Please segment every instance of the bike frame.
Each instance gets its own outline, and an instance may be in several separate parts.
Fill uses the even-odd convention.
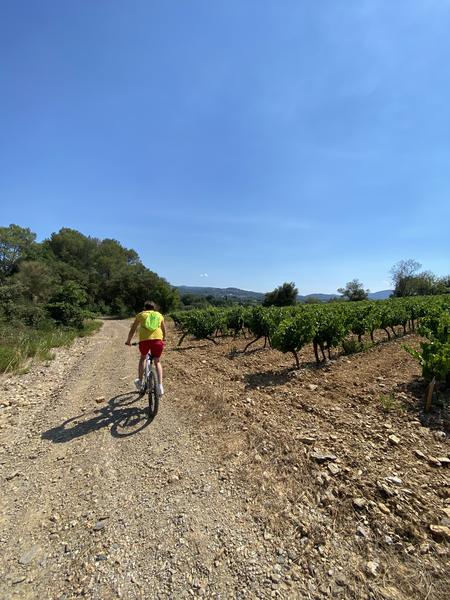
[[[159,392],[157,371],[151,353],[147,353],[144,365],[144,376],[145,386],[144,393],[148,393],[149,409],[149,415],[152,419],[156,415],[159,405]]]
[[[147,392],[149,405],[149,418],[153,419],[156,415],[159,407],[160,396],[159,391],[157,370],[152,356],[149,351],[145,357],[143,379],[144,385],[139,396],[143,396]],[[133,343],[132,346],[137,346],[137,343]]]

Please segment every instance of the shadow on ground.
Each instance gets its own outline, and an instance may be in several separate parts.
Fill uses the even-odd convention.
[[[423,426],[428,427],[433,430],[443,431],[449,435],[450,433],[450,390],[441,385],[436,385],[432,398],[431,408],[429,412],[425,412],[425,398],[427,390],[427,384],[422,380],[418,380],[414,379],[399,388],[407,393],[411,400],[407,408],[418,416]]]
[[[245,385],[246,389],[254,389],[260,387],[271,387],[284,384],[292,378],[293,374],[293,368],[286,368],[281,371],[274,371],[253,373],[249,374],[244,377]]]
[[[148,406],[137,390],[112,397],[104,407],[89,413],[84,413],[68,419],[61,424],[42,433],[42,438],[50,440],[54,443],[62,443],[69,442],[76,438],[83,436],[105,427],[109,428],[112,436],[118,438],[131,436],[143,430],[152,422],[153,417],[149,417]],[[138,400],[141,400],[140,405],[136,404]]]

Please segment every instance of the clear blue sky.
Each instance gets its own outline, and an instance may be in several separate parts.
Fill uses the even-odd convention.
[[[286,281],[295,281],[301,293],[332,292],[357,277],[372,291],[389,288],[389,268],[400,259],[414,258],[439,275],[450,273],[450,0],[73,0],[0,0],[0,225],[14,223],[32,228],[41,240],[65,226],[99,238],[113,238],[138,252],[145,265],[176,285],[234,286],[264,292]]]

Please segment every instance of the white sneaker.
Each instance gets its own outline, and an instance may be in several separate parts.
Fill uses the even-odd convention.
[[[162,396],[164,393],[164,388],[162,384],[160,384],[158,385],[159,393]]]
[[[142,387],[141,382],[139,378],[136,378],[134,382],[136,387],[138,391],[141,391]]]

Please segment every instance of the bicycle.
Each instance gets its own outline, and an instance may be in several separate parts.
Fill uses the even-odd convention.
[[[149,351],[145,357],[143,384],[140,393],[141,398],[146,392],[148,396],[149,408],[149,418],[154,418],[158,412],[160,397],[157,372],[153,359],[153,357]],[[137,342],[130,344],[133,346],[138,346]]]

